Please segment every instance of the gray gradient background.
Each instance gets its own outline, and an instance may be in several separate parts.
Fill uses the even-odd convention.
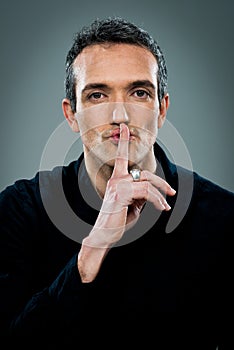
[[[120,15],[149,30],[158,41],[165,54],[169,73],[169,90],[171,103],[167,118],[176,128],[184,140],[192,160],[193,168],[202,175],[230,190],[234,191],[233,140],[234,121],[233,115],[234,45],[234,2],[230,0],[216,1],[149,0],[139,1],[119,0],[115,2],[104,0],[97,1],[65,0],[16,1],[8,0],[0,4],[1,81],[0,158],[1,165],[0,190],[20,178],[31,178],[39,168],[42,153],[48,139],[55,129],[64,119],[61,108],[61,101],[64,95],[63,89],[65,56],[72,43],[73,34],[82,27],[97,17],[101,18],[111,15]]]

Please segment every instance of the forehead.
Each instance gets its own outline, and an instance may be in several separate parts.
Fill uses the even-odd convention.
[[[119,75],[122,79],[124,75],[137,75],[139,79],[145,79],[150,77],[148,76],[153,76],[156,78],[158,67],[156,59],[152,53],[147,49],[138,45],[126,44],[105,43],[103,44],[97,44],[86,47],[76,58],[73,65],[75,76],[79,79],[84,77],[89,78],[93,77],[96,78],[102,77],[106,79],[107,75],[115,74],[115,80]]]

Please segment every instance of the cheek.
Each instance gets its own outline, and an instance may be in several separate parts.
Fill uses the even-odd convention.
[[[150,134],[148,134],[145,141],[145,144],[148,145],[148,149],[149,148],[155,143],[157,136],[157,135],[155,132],[154,134],[152,133]]]
[[[95,140],[95,134],[93,130],[85,131],[84,133],[84,130],[82,130],[80,131],[81,135],[82,142],[86,147],[86,148],[90,149],[93,145]]]
[[[93,108],[94,109],[89,109],[81,112],[77,114],[77,119],[79,127],[81,134],[85,134],[89,132],[91,131],[89,130],[96,130],[97,134],[101,133],[106,127],[107,123],[107,121],[105,117],[103,117],[103,114],[99,113]]]
[[[104,125],[98,128],[90,128],[89,125],[83,124],[80,130],[80,131],[83,144],[88,147],[89,146],[93,146],[101,142],[102,138],[102,133],[105,129]]]
[[[150,147],[155,143],[158,133],[157,119],[156,118],[148,122],[145,126],[145,143]]]
[[[145,125],[145,130],[147,130],[149,135],[149,136],[153,137],[152,138],[156,136],[158,132],[158,119],[159,118],[155,117],[151,119],[148,119],[146,124]]]

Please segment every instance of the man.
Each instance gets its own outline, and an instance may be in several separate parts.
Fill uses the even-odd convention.
[[[106,338],[136,342],[141,339],[149,341],[154,346],[161,343],[160,349],[168,348],[171,340],[174,348],[179,345],[181,349],[229,349],[228,339],[229,335],[228,323],[222,318],[225,312],[231,313],[231,288],[230,279],[232,258],[230,254],[234,197],[232,193],[190,171],[171,163],[157,141],[158,129],[163,127],[169,105],[169,96],[167,92],[167,71],[163,55],[160,48],[147,32],[120,18],[109,18],[95,22],[78,33],[67,56],[66,77],[66,97],[62,102],[64,115],[73,131],[80,133],[83,145],[83,153],[79,159],[63,167],[57,167],[51,171],[41,171],[32,180],[20,180],[5,189],[1,194],[1,330],[5,335],[38,336],[53,335],[53,343],[77,344],[76,338],[88,341],[90,336],[99,335],[95,342],[101,345]],[[64,199],[80,221],[67,220]],[[173,230],[167,234],[167,225],[176,215]],[[84,199],[85,195],[92,199],[95,207]],[[178,317],[184,315],[180,322]]]

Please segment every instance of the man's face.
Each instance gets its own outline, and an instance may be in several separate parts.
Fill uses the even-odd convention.
[[[155,57],[148,50],[138,46],[126,44],[103,44],[90,46],[86,48],[79,54],[74,63],[74,71],[76,79],[76,118],[84,147],[85,155],[93,158],[93,160],[101,164],[105,163],[113,166],[116,153],[119,136],[119,125],[123,122],[127,124],[130,131],[129,154],[129,165],[134,164],[143,164],[147,159],[147,155],[152,154],[153,145],[156,139],[158,128],[162,126],[165,115],[161,113],[159,106],[157,86],[157,74],[158,66]]]

